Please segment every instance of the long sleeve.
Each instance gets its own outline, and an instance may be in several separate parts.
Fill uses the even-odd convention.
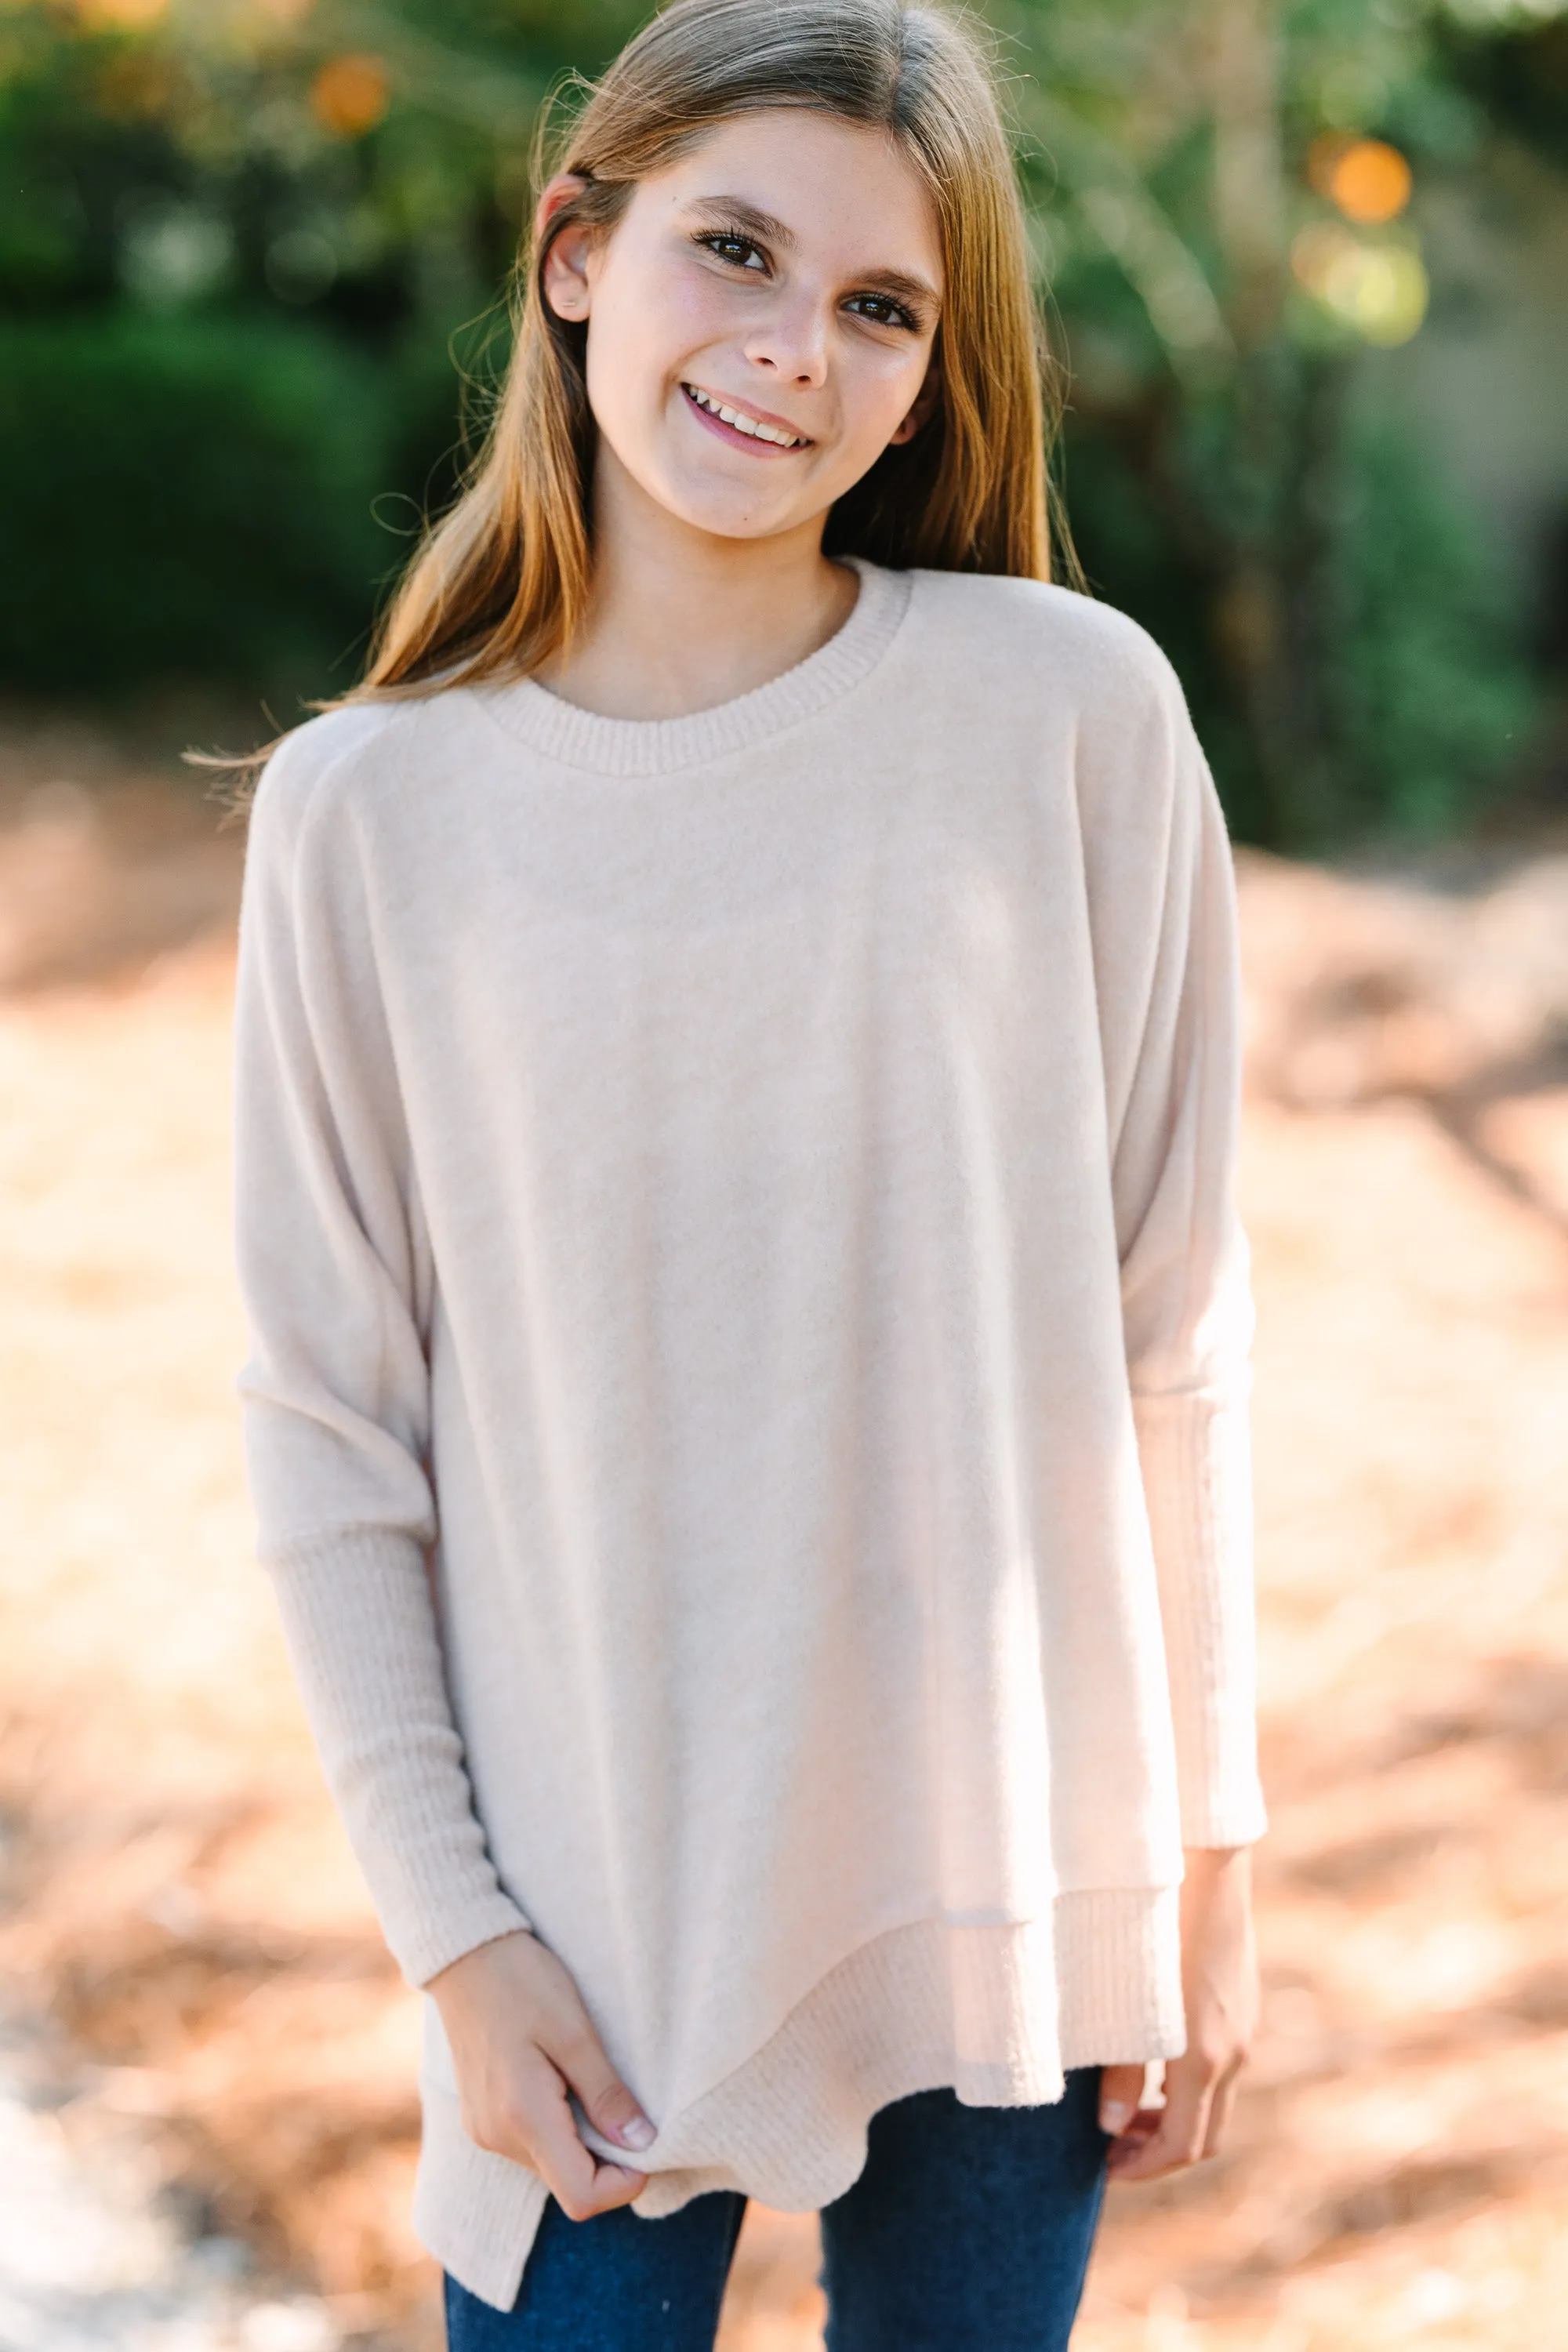
[[[350,711],[297,730],[268,763],[254,804],[242,909],[236,1040],[236,1226],[240,1280],[250,1325],[249,1356],[238,1378],[261,1557],[275,1582],[289,1652],[325,1773],[394,1955],[411,1984],[422,1984],[467,1950],[528,1924],[500,1882],[477,1815],[448,1695],[426,1558],[437,1524],[427,1466],[429,1405],[426,1345],[432,1275],[351,828],[332,817],[332,768],[363,743],[376,715]]]
[[[1162,665],[1161,691],[1141,717],[1108,863],[1120,890],[1118,976],[1110,990],[1121,1026],[1110,1050],[1114,1192],[1127,1363],[1142,1480],[1153,1542],[1175,1733],[1183,1842],[1196,1848],[1248,1844],[1267,1827],[1257,1759],[1253,1504],[1249,1415],[1255,1322],[1250,1250],[1234,1196],[1240,1118],[1242,1028],[1235,872],[1221,804],[1173,674]]]

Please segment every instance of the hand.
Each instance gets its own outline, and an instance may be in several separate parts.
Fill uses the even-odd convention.
[[[577,2133],[568,2101],[572,2093],[603,2137],[635,2151],[649,2147],[656,2130],[611,2065],[571,1976],[558,1959],[531,1934],[518,1931],[477,1948],[440,1972],[426,1987],[437,2004],[452,2053],[466,2131],[478,2146],[527,2166],[540,2176],[569,2219],[581,2221],[631,2201],[646,2185],[647,2174],[595,2158]]]
[[[1250,1849],[1188,1851],[1180,1906],[1186,2048],[1183,2056],[1164,2062],[1164,2107],[1142,2106],[1143,2067],[1119,2063],[1103,2069],[1100,2109],[1100,2126],[1113,2136],[1107,2164],[1110,2179],[1146,2181],[1184,2168],[1219,2151],[1257,2021],[1258,1997],[1251,1906]]]

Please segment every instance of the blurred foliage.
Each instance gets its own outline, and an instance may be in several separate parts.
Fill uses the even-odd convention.
[[[419,512],[450,495],[458,450],[458,373],[493,374],[505,326],[495,308],[527,204],[527,151],[541,98],[565,70],[601,68],[642,14],[621,0],[0,0],[0,466],[7,484],[10,558],[0,596],[0,678],[27,690],[93,692],[178,676],[222,678],[278,696],[339,688],[354,675],[371,611]],[[1076,537],[1092,585],[1148,623],[1179,664],[1240,835],[1306,850],[1363,832],[1423,832],[1461,813],[1498,772],[1530,709],[1517,615],[1489,572],[1482,543],[1385,400],[1366,354],[1419,331],[1426,291],[1420,241],[1404,205],[1411,177],[1466,169],[1500,130],[1562,163],[1568,106],[1568,23],[1539,0],[995,0],[991,6],[1058,341],[1072,363],[1064,470]]]
[[[385,561],[385,542],[372,516],[395,447],[395,413],[371,362],[337,339],[261,318],[151,318],[135,311],[79,312],[11,324],[0,369],[0,446],[17,461],[6,466],[7,538],[15,558],[0,569],[0,640],[19,677],[58,694],[125,690],[176,664],[196,675],[223,677],[241,647],[253,684],[279,687],[318,665],[333,635],[347,646],[362,628],[367,584]]]

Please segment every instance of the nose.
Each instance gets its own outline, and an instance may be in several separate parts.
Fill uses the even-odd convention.
[[[743,345],[747,359],[794,389],[818,388],[826,380],[828,341],[827,320],[824,305],[803,289],[794,297],[782,296],[764,320],[758,320]]]

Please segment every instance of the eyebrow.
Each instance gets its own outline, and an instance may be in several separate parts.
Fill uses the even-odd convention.
[[[799,240],[784,222],[735,195],[720,194],[694,199],[689,209],[790,252],[799,250]],[[895,268],[877,268],[860,273],[866,284],[939,311],[942,300],[935,288],[921,276]]]

